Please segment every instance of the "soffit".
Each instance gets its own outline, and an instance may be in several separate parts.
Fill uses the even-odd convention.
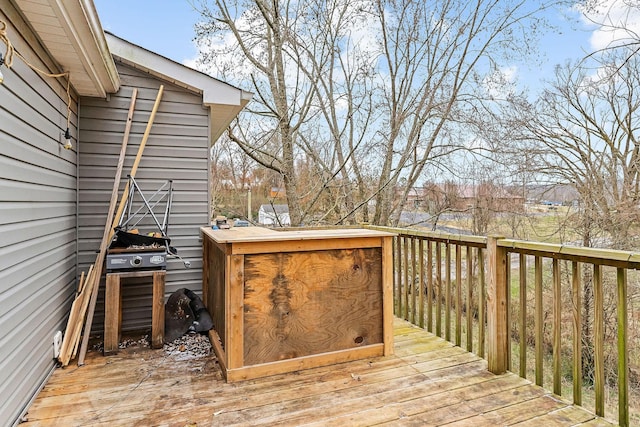
[[[120,82],[114,61],[108,49],[107,43],[92,0],[16,0],[16,4],[49,53],[65,72],[69,72],[71,84],[80,96],[105,97],[107,93],[117,92]]]

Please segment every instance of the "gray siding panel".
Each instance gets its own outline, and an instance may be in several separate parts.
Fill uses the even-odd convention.
[[[8,158],[4,156],[0,158],[0,179],[5,180],[16,181],[20,183],[33,184],[40,186],[67,189],[70,182],[75,183],[75,179],[69,179],[69,175],[62,175],[56,171],[44,169],[39,166]]]
[[[54,333],[64,328],[76,282],[76,227],[77,221],[76,152],[63,149],[60,143],[66,126],[66,81],[44,77],[29,68],[21,59],[16,57],[10,71],[3,67],[4,84],[0,86],[0,419],[4,425],[14,423],[54,366],[52,343]],[[48,69],[42,61],[46,53],[32,49],[23,37],[28,31],[10,4],[4,3],[0,16],[8,25],[8,35],[17,50],[38,68]],[[77,104],[72,101],[71,132],[75,135]],[[13,26],[20,25],[20,31]]]
[[[154,135],[176,135],[176,132],[185,137],[207,137],[207,130],[194,126],[183,126],[178,123],[170,124],[154,121],[153,130]],[[118,122],[106,120],[104,121],[96,119],[87,119],[87,123],[83,123],[83,127],[86,126],[94,131],[103,132],[111,132],[118,127]],[[145,132],[148,115],[147,115],[142,122],[135,122],[135,116],[131,131],[132,135],[141,135]]]
[[[2,225],[11,224],[29,223],[49,218],[70,215],[69,210],[74,208],[75,203],[64,204],[53,201],[49,203],[42,203],[39,201],[35,203],[31,201],[22,201],[25,197],[15,198],[21,201],[13,202],[9,201],[8,203],[0,202],[0,214]]]
[[[207,141],[208,137],[194,138],[195,137],[185,138],[181,136],[168,135],[164,135],[161,138],[157,136],[154,145],[157,146],[165,146],[186,148],[191,147],[200,148],[203,141]],[[100,131],[87,130],[83,132],[83,138],[88,141],[92,141],[101,140],[103,145],[113,144],[118,153],[122,139],[122,131],[118,132]],[[137,135],[138,141],[142,135]],[[122,128],[122,123],[118,126]],[[125,115],[127,113],[121,113]]]
[[[208,169],[209,125],[208,110],[202,106],[202,96],[172,85],[124,65],[118,64],[122,85],[120,91],[106,100],[96,99],[82,99],[81,122],[79,213],[79,264],[82,271],[86,271],[95,258],[101,240],[132,92],[134,87],[139,90],[120,188],[124,188],[127,175],[131,169],[160,85],[165,84],[164,94],[157,113],[135,178],[146,196],[152,195],[167,179],[173,179],[174,197],[169,225],[169,234],[180,255],[190,260],[193,266],[188,271],[179,260],[170,260],[167,267],[166,296],[183,286],[200,293],[202,277],[202,257],[199,227],[208,222]],[[149,329],[151,324],[151,288],[149,280],[127,280],[123,290],[123,331]],[[103,328],[104,300],[103,281],[93,322],[93,332],[101,333]],[[151,231],[154,227],[145,227],[145,221],[139,226],[142,232]]]
[[[175,150],[168,146],[164,150],[164,155],[152,155],[155,153],[150,153],[144,156],[145,165],[140,164],[139,168],[136,174],[136,179],[156,177],[156,179],[170,179],[172,175],[166,172],[169,170],[189,170],[193,172],[203,169],[206,171],[208,161],[199,159],[190,158],[170,157],[176,155],[180,155],[179,150]],[[86,159],[83,155],[82,161],[87,160],[82,166],[99,166],[111,161],[115,158],[117,162],[117,156],[87,154]],[[124,162],[124,178],[134,163],[133,158]],[[93,176],[89,170],[88,178]],[[133,157],[136,157],[134,152]]]
[[[181,182],[185,180],[198,180],[200,174],[197,169],[180,169],[174,168],[158,169],[151,169],[139,168],[136,175],[136,180],[145,179],[166,180],[167,175],[167,170],[171,169],[171,176],[175,176],[175,185],[181,185]],[[92,179],[98,178],[103,179],[108,179],[110,175],[112,179],[115,175],[115,168],[111,169],[106,169],[99,166],[93,166],[91,167],[81,168],[80,173],[85,173],[92,176]],[[129,168],[125,174],[130,170],[131,164],[129,164]]]

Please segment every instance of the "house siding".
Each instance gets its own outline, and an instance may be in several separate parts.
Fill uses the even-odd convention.
[[[168,179],[173,180],[173,201],[168,228],[171,244],[178,249],[180,255],[191,262],[191,268],[186,270],[180,260],[168,260],[165,296],[183,287],[200,293],[202,285],[202,253],[199,228],[208,222],[208,161],[210,141],[209,112],[202,104],[202,96],[158,79],[126,65],[116,62],[121,79],[121,90],[107,99],[82,99],[80,131],[79,246],[79,265],[81,271],[86,271],[95,260],[102,236],[133,88],[139,89],[120,187],[120,194],[126,185],[126,176],[132,167],[160,86],[164,83],[164,92],[135,177],[145,196],[150,196]],[[151,288],[149,280],[126,280],[123,287],[123,331],[150,329],[151,324]],[[102,333],[104,314],[104,283],[103,279],[93,322],[93,332]],[[143,232],[154,231],[143,222],[140,228]]]
[[[19,416],[54,367],[53,350],[53,337],[56,331],[64,329],[76,284],[77,167],[75,150],[65,150],[62,146],[67,110],[66,80],[42,76],[34,71],[16,56],[11,69],[2,68],[5,79],[0,88],[0,419],[3,425],[17,423]],[[0,18],[8,24],[8,36],[17,51],[36,67],[54,73],[59,71],[52,68],[53,60],[34,42],[36,38],[11,4],[5,2],[0,13]],[[71,134],[75,137],[78,107],[75,94],[71,92]]]

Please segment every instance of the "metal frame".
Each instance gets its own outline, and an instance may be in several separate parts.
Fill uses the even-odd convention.
[[[170,215],[173,196],[172,180],[168,180],[156,191],[147,199],[142,192],[135,179],[130,175],[128,175],[129,185],[129,193],[126,206],[120,218],[118,227],[124,230],[132,229],[143,220],[147,215],[151,216],[163,237],[167,237],[168,223]],[[165,202],[164,213],[161,224],[153,209],[163,201]],[[132,213],[136,192],[138,195],[144,204]],[[158,199],[154,200],[158,195]],[[142,211],[146,208],[145,212]],[[137,219],[137,221],[131,222]]]

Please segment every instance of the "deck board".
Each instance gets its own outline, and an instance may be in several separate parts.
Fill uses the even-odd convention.
[[[124,351],[115,356],[104,357],[94,352],[88,353],[85,366],[56,370],[29,410],[25,426],[185,426],[248,426],[269,425],[294,426],[449,425],[455,426],[536,425],[564,426],[575,425],[611,425],[580,407],[575,407],[514,374],[494,375],[488,372],[486,361],[397,318],[394,324],[395,354],[229,384],[225,383],[213,356],[183,361],[176,360],[159,350]]]

